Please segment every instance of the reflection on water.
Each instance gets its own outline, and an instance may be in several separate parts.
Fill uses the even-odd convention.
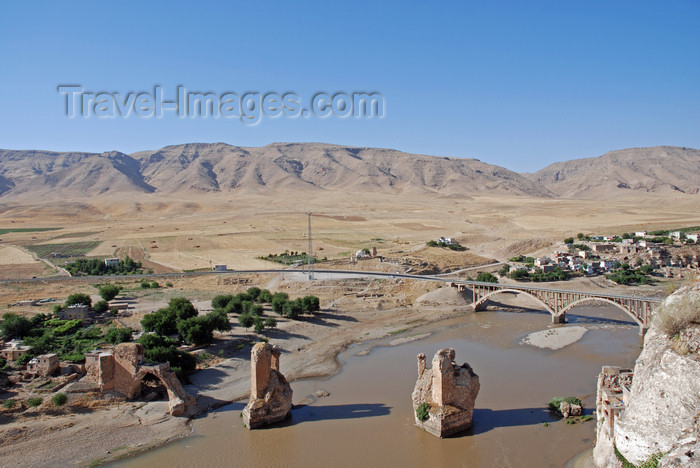
[[[593,413],[596,378],[603,364],[632,366],[640,350],[639,330],[618,308],[595,308],[579,308],[568,319],[589,330],[580,341],[558,351],[543,350],[518,344],[526,334],[549,327],[549,314],[530,313],[481,312],[405,332],[406,337],[431,332],[430,337],[397,346],[383,346],[396,337],[373,343],[354,346],[339,356],[344,365],[341,373],[329,379],[292,382],[296,403],[308,398],[309,404],[294,409],[292,418],[284,424],[267,429],[251,431],[244,428],[240,415],[244,403],[231,404],[194,421],[194,435],[117,465],[132,467],[209,466],[382,466],[562,467],[572,457],[593,445],[595,421],[566,425],[546,412],[546,404],[553,396],[581,396],[588,414]],[[431,357],[439,348],[455,347],[458,364],[467,361],[480,377],[481,390],[477,399],[472,430],[441,440],[416,428],[413,423],[411,394],[417,376],[416,355],[422,352]],[[312,395],[318,390],[330,391],[330,396],[318,399]],[[369,356],[357,354],[370,349]]]

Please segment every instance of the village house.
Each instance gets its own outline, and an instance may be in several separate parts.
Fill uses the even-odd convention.
[[[59,361],[57,355],[52,353],[53,354],[44,354],[31,359],[27,365],[27,372],[36,375],[36,376],[47,377],[55,373],[59,368]]]
[[[599,253],[610,252],[614,252],[615,250],[615,245],[613,244],[594,244],[592,247],[593,251]]]
[[[698,233],[693,233],[695,234],[690,234],[686,235],[686,239],[689,240],[693,241],[694,243],[698,243],[698,238],[699,240],[700,234]]]
[[[119,259],[117,258],[106,258],[104,261],[106,266],[109,267],[118,267],[119,265]]]
[[[635,232],[635,237],[646,237],[647,235],[647,231],[637,231],[639,232]]]
[[[218,264],[213,266],[213,271],[220,272],[226,272],[227,270],[227,265],[225,264]]]
[[[534,264],[537,267],[543,267],[552,263],[552,260],[548,257],[539,257],[535,259]]]
[[[614,267],[615,261],[611,260],[602,260],[598,262],[599,268],[602,270],[606,270],[606,271],[611,269]]]
[[[442,243],[446,245],[452,245],[454,242],[452,238],[442,237],[441,236],[438,240],[438,243]]]
[[[80,304],[69,306],[62,310],[58,311],[57,315],[59,319],[64,320],[85,319],[89,317],[89,307],[86,305]]]
[[[0,350],[0,357],[1,357],[8,361],[16,361],[20,357],[30,352],[32,348],[30,346],[22,345],[22,340],[12,340],[7,343],[6,347]]]

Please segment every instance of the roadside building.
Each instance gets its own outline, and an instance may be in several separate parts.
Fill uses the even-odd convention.
[[[225,264],[218,264],[213,266],[213,271],[220,272],[226,272],[227,270],[227,265]]]
[[[79,304],[69,306],[64,309],[60,310],[57,314],[59,319],[64,320],[85,319],[89,317],[89,308],[87,305]]]
[[[117,258],[106,258],[104,261],[106,266],[109,267],[118,267],[119,265],[119,259]]]

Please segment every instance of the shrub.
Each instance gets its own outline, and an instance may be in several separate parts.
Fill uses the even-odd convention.
[[[171,288],[173,287],[173,283],[169,282],[166,282],[166,287]]]
[[[430,407],[429,403],[423,403],[420,404],[416,410],[416,415],[419,420],[419,421],[423,422],[429,419],[429,413]]]
[[[13,399],[7,399],[9,400],[5,400],[2,404],[3,408],[7,409],[11,409],[17,406],[17,401]]]
[[[44,400],[40,397],[32,397],[28,399],[27,400],[27,405],[30,407],[37,407],[41,405],[43,401]]]
[[[109,309],[108,301],[102,300],[94,304],[93,308],[94,312],[99,313],[103,313],[108,311]]]
[[[26,366],[29,361],[34,357],[34,353],[29,353],[21,356],[15,361],[16,365],[21,366]]]
[[[654,314],[653,321],[667,336],[673,337],[692,324],[700,323],[700,295],[686,295],[674,300],[665,302],[658,306]]]
[[[53,395],[51,399],[52,403],[56,406],[62,406],[67,403],[68,397],[63,393],[56,393],[58,394]]]
[[[144,289],[150,289],[151,287],[151,283],[146,280],[143,280],[140,285],[141,288]]]

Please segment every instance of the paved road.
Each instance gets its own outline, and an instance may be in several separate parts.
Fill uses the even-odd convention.
[[[135,278],[172,278],[207,275],[240,274],[298,273],[309,274],[306,269],[256,269],[254,270],[227,270],[226,272],[206,271],[133,275],[79,276],[81,277],[54,277],[23,279],[16,279],[0,280],[2,283],[25,282],[88,280],[122,279]],[[449,281],[458,284],[471,285],[497,286],[505,289],[551,291],[561,293],[585,294],[597,297],[624,299],[642,299],[660,303],[661,298],[651,297],[594,293],[586,291],[581,291],[549,288],[529,285],[499,284],[456,279]],[[335,275],[365,277],[394,278],[443,282],[448,281],[448,279],[433,275],[419,275],[365,271],[345,270],[332,270],[314,269],[313,274]]]

